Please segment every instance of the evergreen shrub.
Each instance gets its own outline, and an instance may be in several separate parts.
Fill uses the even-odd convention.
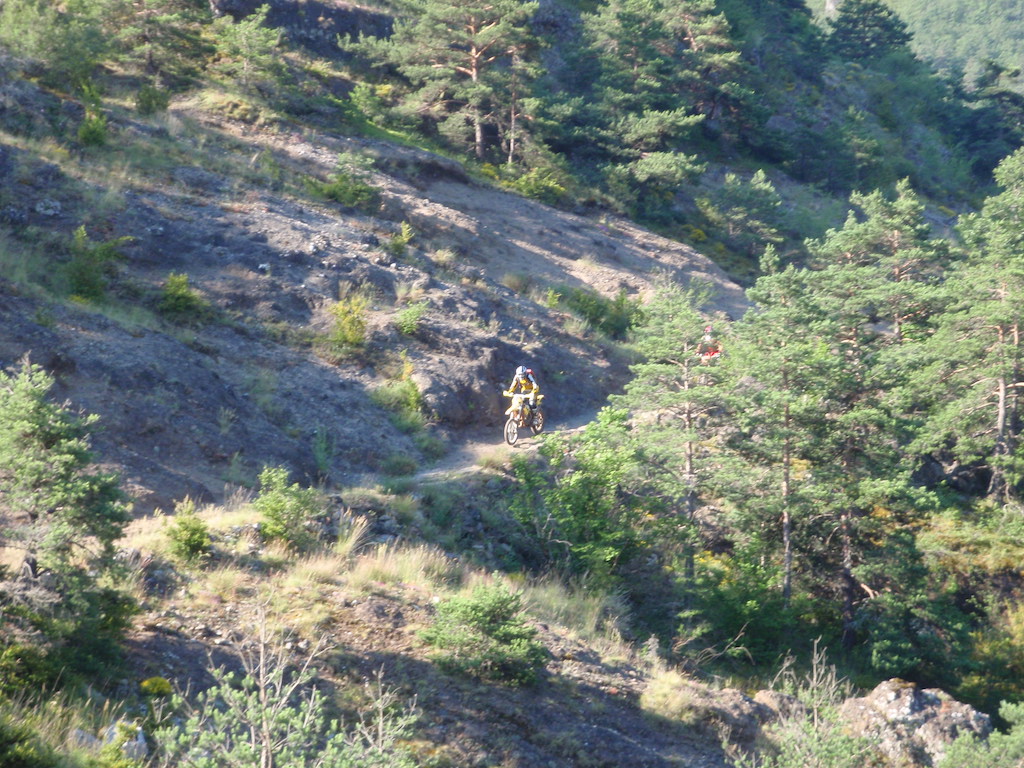
[[[613,339],[619,340],[624,339],[629,330],[641,320],[642,314],[639,300],[630,300],[624,288],[614,299],[608,299],[592,291],[577,287],[560,289],[564,302],[567,307],[593,327]]]
[[[78,142],[84,146],[91,147],[98,147],[106,144],[108,136],[108,120],[103,114],[87,113],[77,132]]]
[[[166,91],[149,84],[143,84],[140,88],[135,97],[135,106],[137,111],[142,115],[151,115],[161,112],[166,111],[170,103],[170,94]]]
[[[435,658],[442,668],[492,682],[505,683],[516,686],[534,684],[547,656],[546,648],[536,639],[536,630],[526,625],[521,616],[521,599],[519,594],[510,592],[504,584],[478,585],[470,595],[453,597],[438,603],[435,624],[420,632],[420,637],[439,650]]]
[[[187,320],[200,320],[208,315],[210,307],[195,290],[190,287],[188,275],[183,273],[170,273],[165,282],[158,305],[159,312],[168,318],[179,322]]]
[[[207,523],[197,516],[194,501],[187,499],[176,506],[174,522],[168,526],[167,534],[170,541],[169,550],[171,555],[180,560],[191,562],[197,561],[209,553],[212,541]]]
[[[333,327],[323,340],[321,347],[331,358],[343,359],[349,357],[362,348],[366,340],[366,313],[369,307],[369,298],[361,293],[353,293],[330,306],[329,311],[334,318]]]
[[[281,540],[297,550],[302,551],[311,547],[316,542],[316,534],[310,526],[325,514],[325,503],[320,493],[314,488],[301,488],[297,483],[288,485],[288,470],[282,467],[266,467],[259,476],[260,491],[252,506],[261,514],[262,531],[267,538]]]
[[[416,334],[419,328],[421,320],[423,316],[429,308],[429,303],[425,301],[407,306],[395,316],[395,325],[402,334],[407,336],[411,336]]]

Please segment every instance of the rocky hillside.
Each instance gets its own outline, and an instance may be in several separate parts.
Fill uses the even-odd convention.
[[[59,395],[102,419],[95,452],[121,473],[141,515],[188,496],[202,500],[221,499],[228,486],[250,483],[263,465],[286,465],[300,478],[344,485],[380,468],[390,455],[406,455],[422,466],[430,461],[368,396],[401,366],[400,355],[406,354],[435,431],[448,447],[458,445],[466,429],[499,423],[502,388],[519,362],[530,363],[544,383],[553,426],[596,409],[621,382],[626,362],[607,344],[551,301],[552,294],[579,287],[611,299],[621,291],[641,301],[660,273],[686,282],[700,279],[718,288],[717,309],[734,316],[742,310],[742,293],[710,260],[686,246],[655,236],[624,221],[589,218],[528,201],[469,177],[457,163],[423,151],[325,133],[304,133],[297,125],[247,125],[183,102],[152,123],[111,113],[110,128],[125,151],[147,154],[146,170],[113,180],[118,152],[55,161],[27,146],[0,145],[0,176],[6,191],[2,215],[15,234],[9,246],[51,248],[47,270],[69,259],[55,245],[83,224],[93,243],[126,237],[104,303],[58,302],[2,282],[0,356],[6,365],[27,354],[58,376]],[[381,191],[379,206],[369,214],[309,196],[305,182],[330,178],[343,151],[373,159],[372,185]],[[370,295],[365,348],[357,355],[330,363],[316,353],[315,339],[331,329],[330,305],[357,290]],[[170,324],[154,311],[169,273],[185,274],[212,312]],[[81,106],[12,83],[6,87],[6,119],[30,121],[42,114],[76,114]],[[412,304],[423,308],[413,334],[395,327],[396,314]],[[399,256],[389,247],[405,223],[413,237]],[[313,456],[318,433],[329,451]]]
[[[222,504],[239,488],[250,488],[263,466],[285,466],[296,480],[323,485],[346,510],[368,521],[374,542],[392,542],[400,535],[392,514],[371,502],[360,506],[348,490],[391,474],[470,469],[465,494],[477,500],[507,488],[506,468],[478,473],[475,458],[500,442],[501,390],[517,363],[531,364],[545,386],[550,430],[583,425],[625,381],[629,361],[622,350],[566,309],[560,298],[571,292],[642,302],[662,276],[715,289],[708,313],[736,317],[744,311],[743,292],[706,256],[612,216],[559,210],[510,194],[451,160],[424,151],[250,114],[238,103],[190,95],[151,120],[108,103],[106,148],[61,147],[31,137],[81,122],[84,105],[13,79],[0,83],[0,218],[4,226],[0,249],[0,361],[7,367],[27,355],[57,376],[57,396],[102,419],[93,446],[98,460],[121,475],[140,525],[156,510],[170,511],[183,499]],[[283,592],[293,624],[315,623],[335,650],[322,674],[340,688],[357,687],[382,669],[403,694],[417,694],[422,726],[416,747],[426,766],[729,766],[740,751],[760,748],[767,727],[788,721],[797,701],[765,690],[755,695],[690,679],[671,678],[682,705],[658,715],[640,702],[661,670],[654,650],[599,646],[554,623],[537,625],[547,658],[538,686],[522,689],[472,683],[441,674],[417,638],[438,598],[417,584],[377,582],[356,590],[331,570]],[[142,550],[129,551],[146,592],[145,606],[128,641],[131,680],[155,676],[202,686],[210,663],[237,664],[234,643],[252,629],[261,579],[275,570],[255,537],[251,561],[220,591]],[[891,764],[932,765],[958,730],[988,731],[987,719],[935,692],[893,681],[846,706],[852,729],[877,736]],[[312,191],[335,175],[339,156],[348,153],[371,164],[367,181],[379,194],[371,208],[344,206]],[[87,251],[108,244],[120,257],[104,264],[103,298],[86,302],[67,289],[67,271],[76,257],[76,230]],[[355,296],[367,299],[365,340],[344,355],[325,351],[337,303]],[[406,375],[422,396],[427,426],[405,430],[374,393]],[[171,274],[185,276],[200,301],[185,317],[160,311]]]

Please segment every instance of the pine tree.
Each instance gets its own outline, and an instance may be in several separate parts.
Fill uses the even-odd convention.
[[[611,398],[613,403],[629,409],[647,447],[640,460],[648,496],[659,496],[673,519],[667,525],[676,531],[675,537],[683,547],[684,577],[691,589],[694,578],[694,558],[697,542],[696,515],[713,469],[711,445],[718,431],[717,415],[720,411],[722,393],[716,385],[722,376],[717,365],[708,363],[701,355],[702,336],[707,322],[697,310],[706,297],[701,290],[684,290],[672,283],[664,283],[644,309],[644,322],[633,331],[634,344],[643,361],[631,366],[633,377],[623,395]],[[718,327],[718,335],[726,330]]]
[[[63,88],[80,87],[90,79],[93,68],[100,62],[109,50],[109,42],[103,31],[104,11],[103,4],[94,0],[72,0],[67,3],[52,3],[45,0],[8,0],[0,6],[0,41],[13,55],[35,60],[43,65],[46,79]]]
[[[584,17],[584,27],[588,46],[594,53],[598,70],[593,87],[594,101],[589,108],[593,134],[608,156],[605,175],[614,194],[635,211],[650,216],[662,208],[682,182],[704,170],[696,157],[681,151],[683,140],[704,118],[680,97],[680,66],[675,56],[677,44],[666,22],[664,8],[658,0],[611,0],[594,14]]]
[[[201,58],[198,30],[201,22],[205,20],[203,10],[187,0],[140,0],[135,3],[114,4],[112,16],[108,23],[113,29],[121,60],[139,66],[147,75],[157,78],[193,75]]]
[[[961,227],[968,255],[947,281],[950,295],[955,303],[939,320],[938,328],[929,345],[931,363],[926,380],[932,383],[931,400],[935,406],[917,444],[922,449],[938,450],[949,444],[960,462],[982,464],[990,474],[988,494],[1002,502],[1017,498],[1024,475],[1024,460],[1018,455],[1022,429],[1019,393],[1024,386],[1024,349],[1021,336],[1024,322],[1024,234],[1024,152],[1018,151],[1002,162],[994,174],[1003,191],[987,199],[980,213],[962,218]]]
[[[709,220],[723,229],[726,241],[752,256],[760,255],[766,245],[777,244],[782,241],[778,228],[780,217],[778,210],[781,204],[781,198],[763,170],[759,168],[750,179],[744,179],[733,173],[726,173],[723,185],[708,198],[698,201],[698,205]]]
[[[266,26],[270,7],[264,4],[248,17],[236,21],[227,15],[215,21],[217,50],[223,56],[219,68],[226,73],[237,77],[243,88],[250,88],[256,81],[274,76],[280,68],[280,61],[275,51],[281,42],[282,36],[281,30]]]
[[[833,51],[841,58],[853,60],[878,59],[895,52],[909,53],[909,46],[912,36],[906,25],[892,9],[880,0],[844,0],[835,18],[829,21],[831,30],[828,40]]]
[[[931,237],[930,227],[925,218],[924,204],[911,187],[909,179],[899,181],[891,198],[876,190],[869,194],[853,193],[849,201],[860,210],[859,216],[851,210],[842,228],[828,231],[823,239],[807,241],[808,252],[820,263],[844,264],[877,267],[868,273],[877,279],[875,284],[862,286],[862,290],[873,294],[877,319],[890,325],[895,341],[902,340],[905,335],[918,336],[925,333],[929,322],[941,309],[943,293],[937,289],[941,278],[952,259],[950,244],[945,240]]]
[[[120,537],[129,512],[116,475],[91,471],[92,455],[88,445],[88,434],[98,417],[76,415],[67,404],[59,405],[47,399],[55,379],[26,359],[15,373],[0,372],[0,508],[6,520],[7,532],[26,552],[27,557],[56,572],[68,575],[111,563],[114,542]]]
[[[729,387],[728,408],[736,429],[729,442],[733,460],[729,462],[726,490],[735,500],[745,528],[764,531],[759,537],[769,549],[764,553],[774,560],[774,542],[781,542],[781,590],[785,604],[791,599],[794,573],[795,532],[810,508],[804,483],[812,433],[810,426],[820,415],[823,403],[819,385],[831,362],[827,347],[809,330],[823,321],[822,310],[811,300],[810,273],[792,266],[778,272],[770,271],[747,293],[755,305],[736,326],[726,362],[734,384]],[[770,248],[764,264],[769,271],[774,253]]]
[[[523,61],[523,52],[538,42],[527,25],[537,8],[537,3],[514,0],[497,0],[493,2],[459,2],[455,0],[407,0],[388,40],[366,40],[346,47],[370,56],[374,61],[395,67],[409,82],[409,91],[403,101],[402,111],[408,115],[431,120],[440,134],[456,145],[470,147],[478,159],[485,159],[493,142],[487,132],[504,127],[502,139],[507,146],[520,140],[524,129],[521,112],[524,86],[537,72]]]
[[[695,111],[716,122],[728,117],[733,122],[741,121],[748,102],[753,96],[748,69],[734,40],[728,20],[724,14],[718,12],[715,0],[687,0],[665,4],[662,11],[665,28],[675,40],[675,74],[679,81],[678,88]]]

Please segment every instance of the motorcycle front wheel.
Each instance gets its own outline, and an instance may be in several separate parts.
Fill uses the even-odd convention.
[[[513,445],[517,442],[518,436],[518,426],[514,418],[510,418],[505,424],[504,429],[504,436],[505,440],[509,445]]]
[[[538,434],[542,432],[544,425],[544,416],[543,411],[538,408],[534,411],[530,425],[534,435]]]

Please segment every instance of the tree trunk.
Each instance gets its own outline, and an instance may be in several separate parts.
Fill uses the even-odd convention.
[[[842,592],[842,647],[847,651],[852,650],[855,640],[854,625],[856,593],[856,581],[852,573],[853,565],[853,557],[852,538],[850,530],[850,520],[851,514],[849,510],[845,510],[841,515],[840,532],[842,551],[841,586]]]
[[[784,553],[783,568],[783,596],[785,608],[789,607],[791,597],[792,567],[792,523],[790,505],[791,483],[791,441],[789,432],[790,420],[790,410],[788,402],[785,407],[784,420],[785,433],[783,449],[782,508],[782,528]]]
[[[993,451],[993,459],[991,463],[992,475],[987,494],[992,498],[1002,502],[1006,502],[1008,493],[1005,471],[999,459],[1004,456],[1008,455],[1007,434],[1008,414],[1008,384],[1004,368],[998,376],[996,384],[997,403],[996,422],[996,436]],[[997,332],[998,337],[997,348],[1002,351],[1006,349],[1006,328],[999,326]]]

